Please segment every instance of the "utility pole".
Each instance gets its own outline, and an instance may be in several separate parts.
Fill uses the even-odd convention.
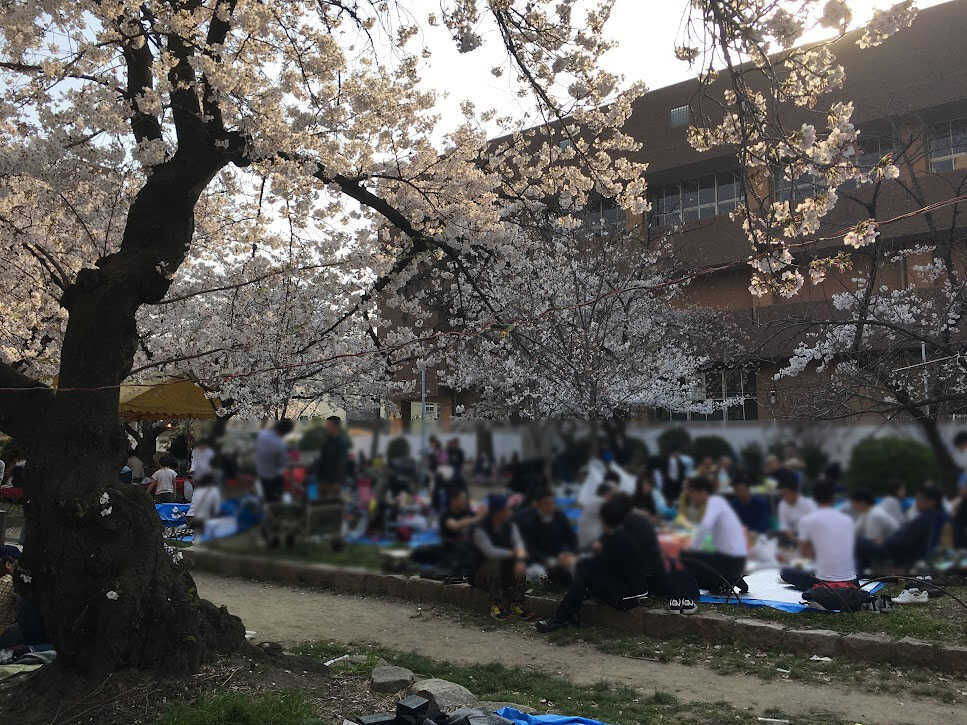
[[[420,434],[421,438],[420,449],[420,481],[421,485],[425,484],[426,474],[426,373],[425,366],[421,368],[421,427]]]

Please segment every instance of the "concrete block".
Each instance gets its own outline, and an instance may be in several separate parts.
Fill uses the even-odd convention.
[[[782,625],[748,618],[739,618],[734,620],[733,627],[734,637],[736,641],[749,646],[764,649],[779,649],[783,645],[785,629]]]
[[[830,657],[841,655],[840,641],[844,638],[840,633],[828,630],[813,630],[807,629],[799,630],[789,629],[783,633],[783,646],[790,651],[807,656],[816,655]]]

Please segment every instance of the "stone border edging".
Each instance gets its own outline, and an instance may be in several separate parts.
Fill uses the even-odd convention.
[[[582,610],[582,621],[628,633],[664,639],[685,635],[695,635],[712,642],[738,642],[763,649],[786,650],[797,654],[838,657],[857,661],[921,666],[952,673],[967,674],[967,646],[942,646],[908,637],[896,639],[881,634],[857,633],[844,635],[830,630],[797,629],[761,620],[729,617],[715,612],[685,616],[672,614],[662,610],[642,608],[621,611],[587,602]],[[223,553],[202,547],[185,552],[193,568],[215,574],[332,590],[341,593],[386,596],[407,601],[442,603],[477,612],[488,612],[489,602],[484,593],[465,584],[445,585],[437,581],[401,575],[379,573],[368,570],[255,556]],[[550,616],[557,602],[547,598],[531,598],[529,603],[539,616]]]

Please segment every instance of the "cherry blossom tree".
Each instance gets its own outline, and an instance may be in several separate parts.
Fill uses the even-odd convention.
[[[631,101],[614,93],[617,79],[598,70],[606,6],[572,20],[569,2],[444,2],[439,18],[465,53],[479,46],[487,23],[497,29],[511,65],[531,89],[542,88],[537,107],[551,113],[550,92],[571,88],[570,102],[552,109],[580,121],[582,135],[569,155],[583,162],[546,174],[560,153],[517,132],[484,164],[485,120],[467,108],[468,120],[436,143],[435,95],[419,82],[424,52],[417,41],[420,12],[404,3],[348,3],[337,0],[113,0],[5,3],[0,36],[0,134],[1,329],[0,334],[0,429],[18,439],[29,452],[25,553],[16,586],[38,604],[59,654],[59,669],[92,676],[123,666],[162,667],[171,672],[192,670],[213,653],[242,643],[241,622],[199,599],[187,571],[164,552],[154,509],[143,492],[117,485],[117,471],[128,441],[117,419],[118,385],[165,359],[211,365],[225,385],[277,358],[249,340],[259,322],[226,316],[223,295],[192,296],[195,275],[171,286],[188,260],[223,266],[251,315],[273,311],[272,333],[293,342],[293,328],[307,323],[306,345],[326,340],[318,360],[334,357],[347,342],[366,338],[368,307],[379,294],[395,294],[420,267],[508,237],[506,183],[516,184],[516,205],[542,207],[546,198],[563,193],[579,208],[594,184],[605,185],[629,210],[645,208],[640,170],[617,156],[635,145],[620,132]],[[337,284],[323,310],[307,314],[296,301],[313,279],[281,288],[248,284],[259,264],[240,265],[247,246],[257,246],[278,220],[310,219],[324,236],[313,259],[294,262],[299,268],[334,262],[343,219],[354,215],[370,276],[344,310],[346,283]],[[339,342],[326,337],[325,323],[362,317]],[[225,360],[184,340],[206,332]],[[296,388],[271,380],[275,403]],[[317,352],[289,347],[283,357],[309,357]],[[244,332],[237,343],[222,335],[233,324]],[[276,207],[276,215],[258,215],[263,204]],[[175,321],[181,303],[195,311]]]
[[[535,267],[519,236],[541,217],[569,230],[594,192],[636,215],[646,210],[644,166],[630,159],[642,146],[621,131],[640,87],[618,94],[620,79],[601,70],[609,3],[556,0],[443,0],[437,16],[425,16],[416,3],[331,0],[8,0],[0,27],[0,255],[0,430],[17,438],[29,452],[25,553],[17,586],[38,604],[59,654],[59,669],[92,676],[123,666],[160,667],[179,673],[243,642],[242,623],[198,598],[189,574],[164,552],[154,511],[144,493],[115,483],[127,440],[117,418],[119,384],[164,362],[191,364],[244,400],[243,373],[254,373],[250,401],[265,396],[276,405],[317,373],[309,364],[303,381],[266,372],[290,363],[331,363],[347,346],[373,345],[373,301],[392,300],[394,309],[418,319],[435,287],[418,284],[420,276],[460,275],[472,291],[482,265],[501,263],[528,280],[550,258],[540,249]],[[777,153],[835,183],[852,177],[847,150],[854,137],[848,103],[830,108],[827,132],[775,126],[766,97],[744,81],[740,58],[768,72],[772,97],[812,106],[842,73],[820,50],[800,54],[796,72],[779,72],[767,51],[773,41],[788,50],[814,1],[702,0],[690,4],[703,42],[678,54],[701,59],[704,79],[723,61],[732,87],[721,95],[723,118],[692,133],[696,145],[736,144],[745,168],[762,167]],[[488,35],[499,38],[509,67],[547,126],[527,131],[466,105],[466,120],[439,140],[434,95],[421,82],[420,27],[442,23],[462,52],[474,52]],[[791,290],[785,236],[808,234],[830,202],[821,198],[794,210],[745,204],[743,214],[759,269],[778,270]],[[292,237],[314,253],[259,254],[259,243],[295,220]],[[910,20],[909,2],[873,21],[865,43],[875,43]],[[352,226],[365,277],[336,272],[346,226]],[[376,336],[386,358],[423,342],[402,327]],[[230,276],[221,290],[200,294],[206,264]],[[655,332],[653,314],[615,326],[635,335]],[[317,275],[326,280],[321,310],[304,307]],[[844,3],[827,3],[827,22],[840,22]],[[629,395],[610,379],[606,397],[619,402]],[[487,123],[497,123],[506,136],[487,144]],[[281,283],[252,281],[282,267]],[[232,314],[232,299],[245,305],[247,319]],[[856,230],[855,242],[869,241],[873,227]],[[514,310],[501,298],[495,322]],[[346,332],[331,336],[327,324],[347,324]],[[261,342],[257,314],[270,322]],[[310,351],[292,344],[304,331]],[[236,326],[243,333],[237,341],[224,333]],[[242,263],[254,244],[256,262]],[[514,395],[531,392],[515,382]]]

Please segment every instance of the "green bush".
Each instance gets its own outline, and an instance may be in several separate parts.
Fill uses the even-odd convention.
[[[711,457],[716,461],[723,456],[729,456],[734,461],[736,457],[733,449],[729,443],[722,437],[714,435],[707,435],[694,438],[691,445],[691,454],[698,464],[706,457]]]
[[[409,443],[404,437],[397,437],[389,441],[387,449],[387,460],[393,460],[399,458],[406,458],[410,456],[411,452]]]
[[[755,442],[751,442],[742,448],[739,452],[741,466],[752,481],[757,481],[762,474],[765,454],[761,446]]]
[[[937,480],[938,470],[934,456],[930,448],[916,441],[895,437],[867,438],[857,444],[852,450],[848,472],[848,480],[853,488],[868,488],[878,495],[889,493],[890,479],[896,479],[906,482],[908,489],[915,489],[928,479]]]
[[[316,451],[320,450],[327,434],[324,426],[316,426],[306,430],[299,441],[298,445],[299,451]]]
[[[667,429],[660,434],[657,440],[659,454],[663,457],[667,457],[672,453],[676,451],[685,452],[689,451],[691,444],[691,435],[683,428],[677,427]]]
[[[829,464],[829,457],[821,447],[811,444],[805,444],[799,448],[800,455],[805,465],[805,471],[808,478],[813,481],[817,480]]]
[[[647,444],[639,438],[630,436],[626,436],[624,440],[624,448],[625,464],[632,466],[641,466],[646,463],[649,455],[649,450]]]

